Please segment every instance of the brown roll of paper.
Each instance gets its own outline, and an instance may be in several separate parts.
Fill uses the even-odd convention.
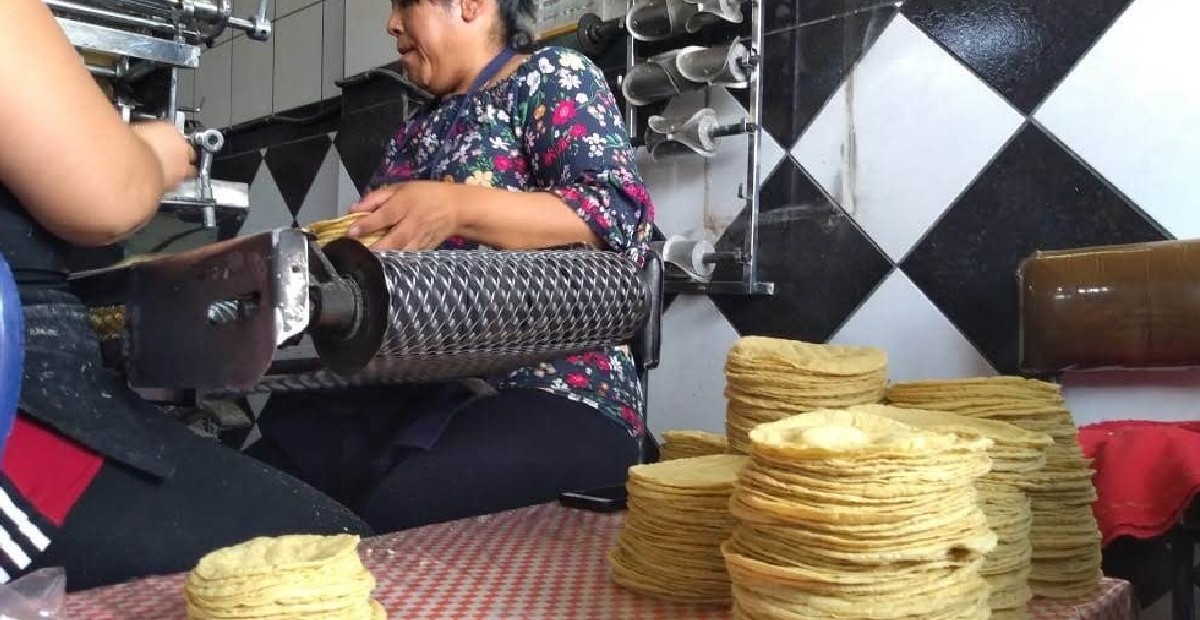
[[[1018,270],[1020,329],[1020,368],[1027,373],[1050,373],[1073,369],[1112,367],[1143,368],[1200,365],[1200,253],[1200,240],[1140,243],[1036,253],[1022,263]]]

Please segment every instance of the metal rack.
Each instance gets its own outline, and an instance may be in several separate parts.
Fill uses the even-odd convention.
[[[165,196],[158,217],[199,225],[198,230],[215,231],[222,222],[245,219],[249,206],[249,185],[212,179],[212,162],[225,145],[224,135],[217,128],[207,128],[185,116],[190,110],[181,109],[178,98],[180,71],[198,69],[203,47],[210,46],[229,29],[244,31],[251,40],[267,41],[272,33],[268,0],[259,0],[255,14],[244,18],[233,16],[232,0],[44,0],[68,39],[77,50],[92,74],[125,122],[160,120],[172,121],[186,136],[198,153],[197,175]]]
[[[763,0],[746,0],[750,7],[749,57],[744,60],[748,75],[749,107],[747,117],[741,122],[723,125],[712,130],[710,135],[714,137],[727,137],[745,133],[747,140],[747,159],[746,174],[741,193],[749,219],[743,248],[732,252],[714,252],[705,255],[704,260],[709,265],[733,262],[741,265],[741,280],[714,281],[690,279],[667,279],[666,290],[673,293],[717,295],[773,295],[775,291],[774,283],[760,280],[758,266],[760,196],[761,184],[760,156],[762,141],[762,55],[764,36]],[[601,22],[593,16],[580,20],[580,40],[614,37],[617,31],[625,31],[625,71],[622,80],[629,75],[639,60],[637,39],[621,23]],[[636,145],[642,142],[638,136],[639,106],[627,99],[625,112],[627,126]]]

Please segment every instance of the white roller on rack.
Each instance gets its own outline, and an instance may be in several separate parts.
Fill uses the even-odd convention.
[[[692,280],[705,281],[710,279],[715,268],[713,262],[706,259],[715,252],[714,245],[709,241],[689,239],[681,236],[671,236],[668,240],[651,243],[655,250],[663,257],[663,261],[668,271],[681,272]]]

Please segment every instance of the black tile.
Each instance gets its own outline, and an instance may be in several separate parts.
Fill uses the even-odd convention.
[[[874,11],[883,8],[889,8],[892,3],[885,0],[776,0],[767,3],[764,9],[764,28],[768,33],[780,30],[815,24],[819,22],[843,20],[857,14]]]
[[[1031,2],[1027,0],[910,0],[903,8],[904,13],[919,27],[960,59],[1026,114],[1031,113],[1125,9],[1132,0],[1093,0],[1081,3],[1065,2]]]
[[[1028,123],[917,245],[901,265],[905,272],[1001,373],[1016,373],[1018,358],[1018,293],[1016,273],[1020,261],[1037,251],[1160,240],[1167,238],[1164,232],[1036,126]]]
[[[322,135],[273,147],[267,150],[265,158],[268,167],[290,212],[294,216],[298,213],[331,146],[331,141],[327,135]]]
[[[351,114],[380,104],[393,103],[407,99],[419,102],[425,99],[425,95],[408,82],[402,79],[403,70],[399,60],[384,66],[357,75],[343,82],[341,89],[345,114]]]
[[[263,159],[261,151],[255,150],[236,155],[221,157],[214,159],[211,172],[214,179],[233,182],[250,183],[254,181]]]
[[[762,183],[760,191],[760,211],[764,212],[796,205],[818,204],[826,200],[826,195],[801,168],[790,155],[785,155],[773,171],[766,171],[767,176]]]
[[[830,202],[790,157],[786,157],[764,183],[762,211],[759,218],[759,241],[758,262],[760,279],[775,282],[776,294],[770,297],[714,296],[712,300],[740,333],[790,338],[813,342],[826,342],[890,272],[893,266],[887,258],[837,205]],[[716,245],[721,252],[742,248],[749,215],[744,211],[729,227]],[[714,276],[716,280],[740,280],[741,266],[721,265]]]
[[[225,144],[221,155],[233,155],[259,150],[286,143],[302,140],[336,131],[340,122],[342,105],[340,96],[302,106],[276,114],[263,117],[225,130]]]
[[[405,105],[403,101],[392,101],[345,115],[335,141],[336,147],[351,179],[361,193],[380,166],[383,154],[389,140],[398,130],[404,119]]]
[[[765,40],[763,86],[763,127],[786,149],[790,148],[842,83],[850,71],[897,13],[890,5],[884,8],[852,13],[842,18],[821,21],[799,28],[793,28],[769,34]],[[748,108],[749,91],[731,89],[730,93]]]

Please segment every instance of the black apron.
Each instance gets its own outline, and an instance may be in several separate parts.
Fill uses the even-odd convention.
[[[12,271],[18,287],[25,319],[25,359],[19,411],[108,458],[158,479],[172,475],[175,464],[160,433],[175,423],[165,413],[137,396],[115,373],[103,367],[99,342],[91,325],[89,311],[69,289],[66,256],[70,246],[39,226],[7,189],[0,185],[0,249]]]

